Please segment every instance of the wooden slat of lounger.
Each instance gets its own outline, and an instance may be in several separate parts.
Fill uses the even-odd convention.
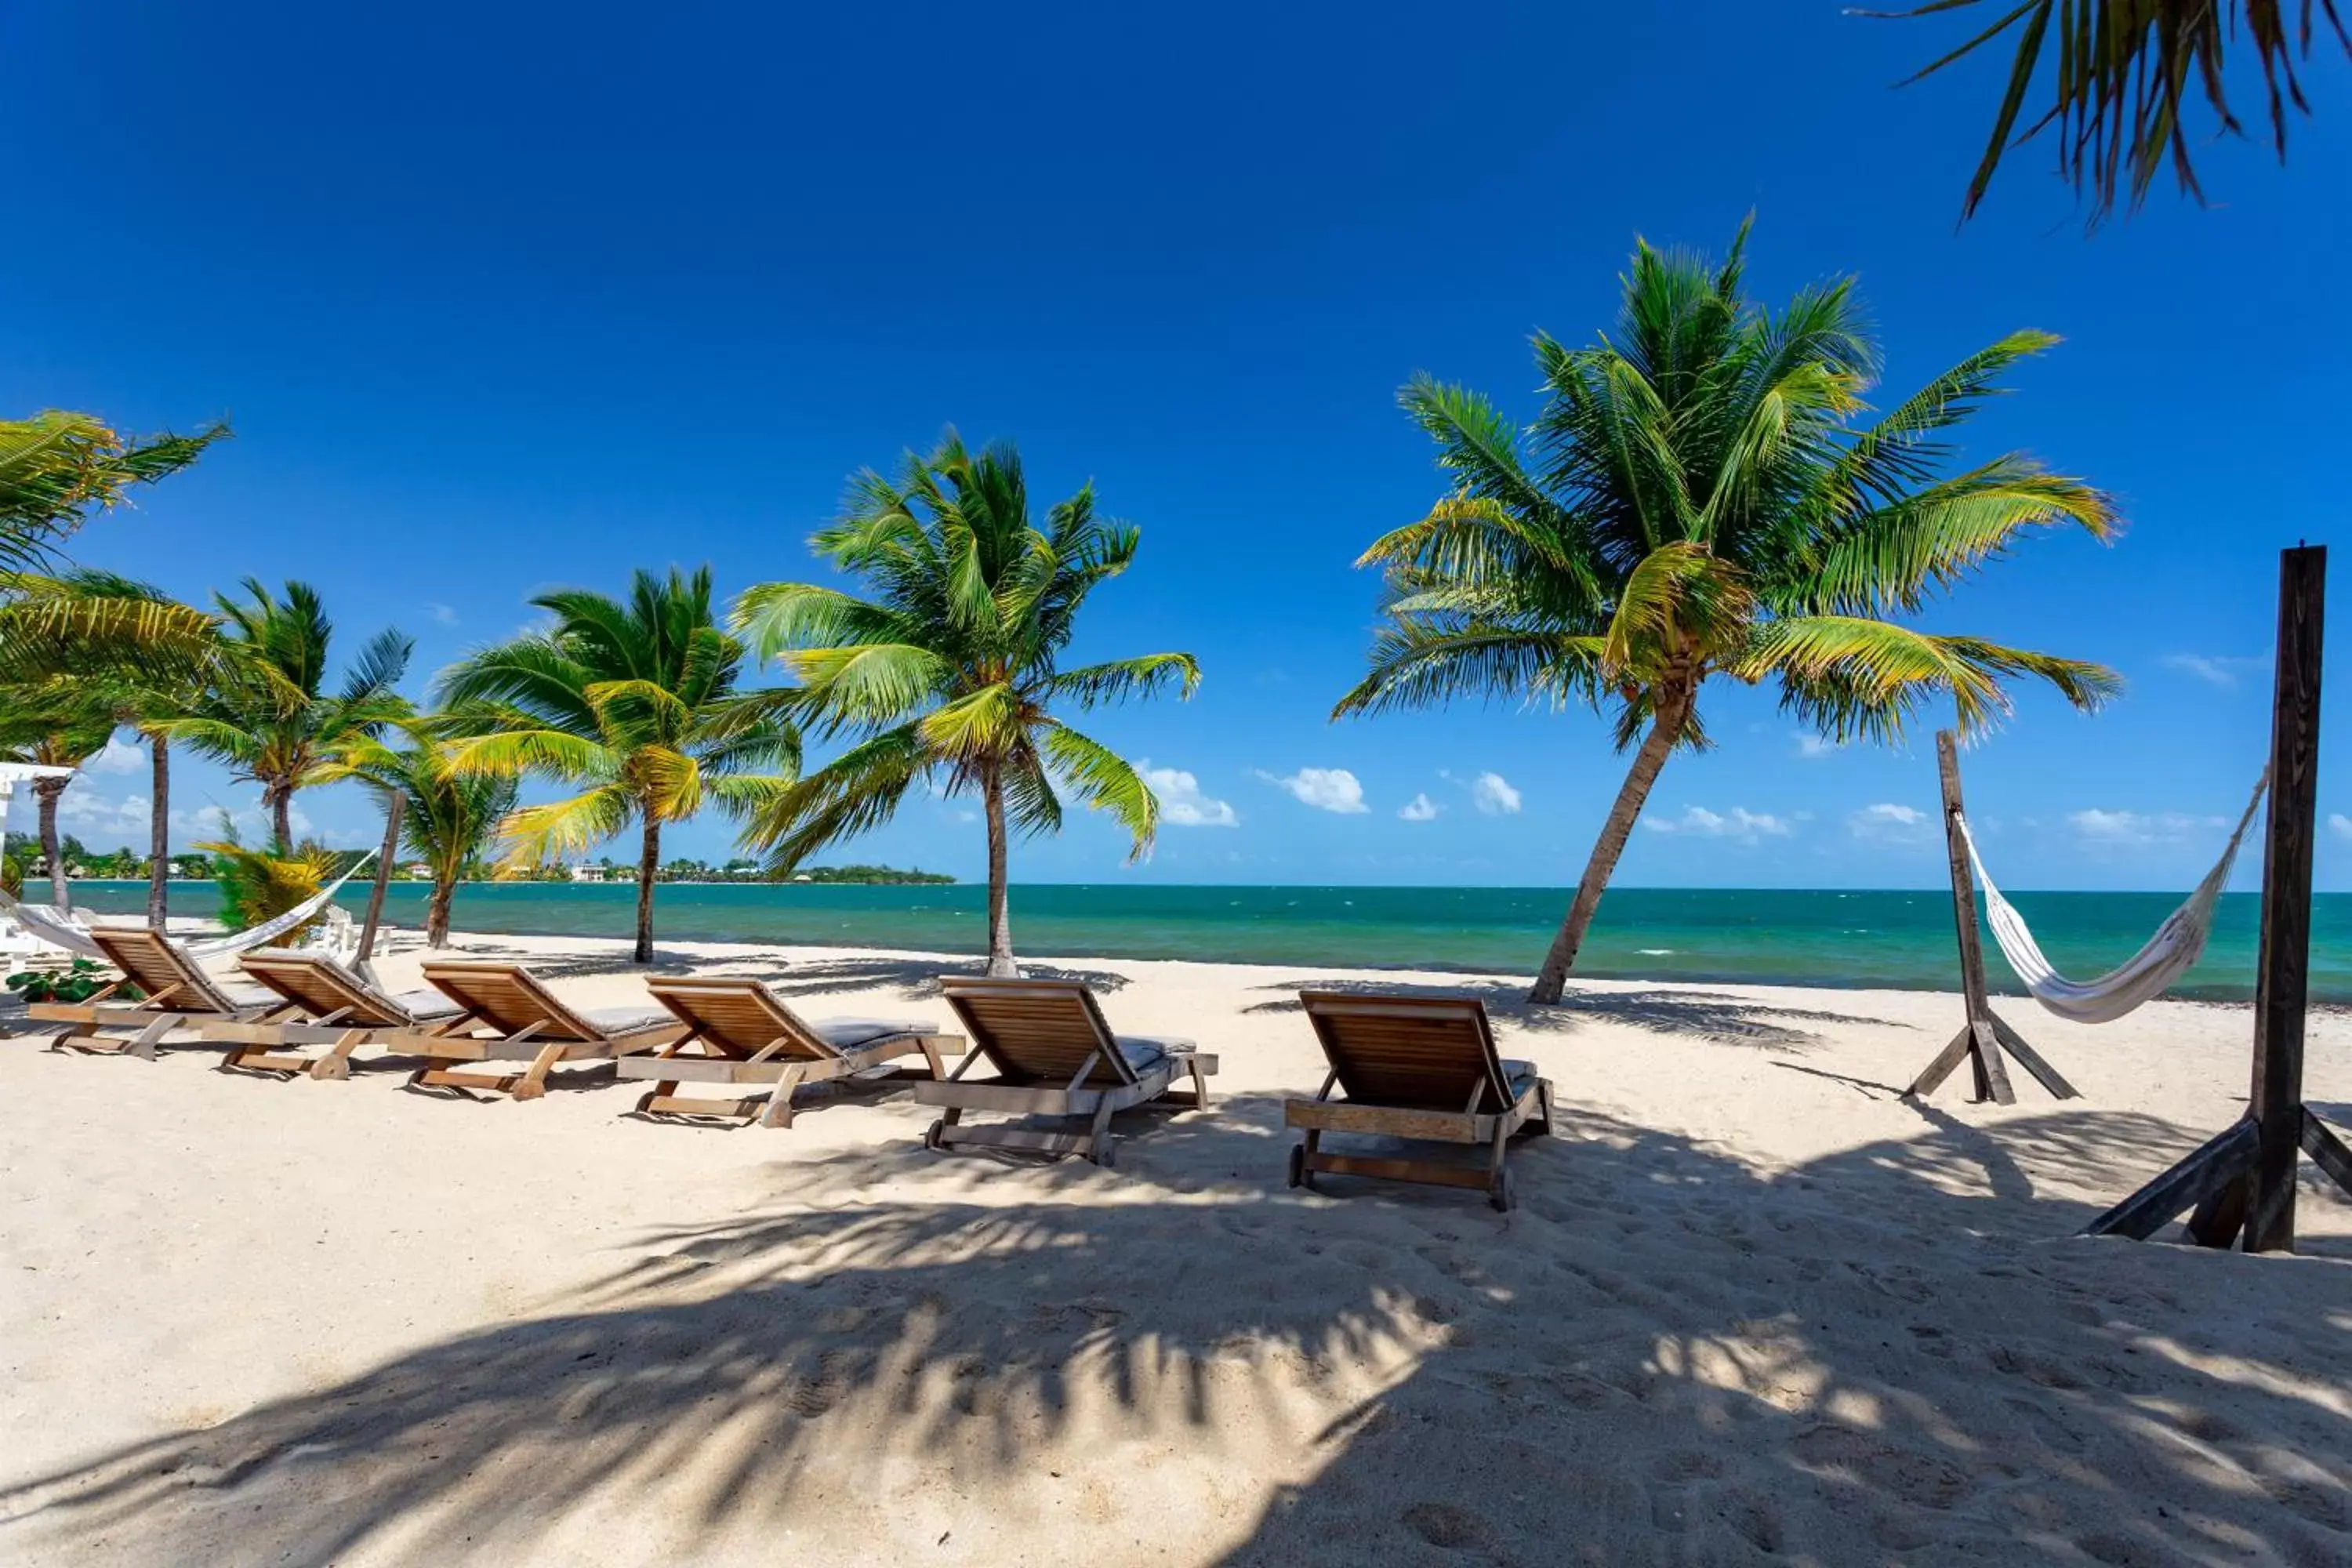
[[[754,1055],[780,1040],[785,1043],[772,1055],[808,1059],[828,1059],[839,1053],[809,1029],[761,983],[753,979],[692,982],[676,982],[649,978],[648,990],[658,1002],[698,1031],[716,1054],[740,1058]]]
[[[91,939],[121,971],[152,998],[168,994],[170,1011],[185,1014],[234,1013],[236,1008],[203,972],[164,939],[143,928],[98,926],[91,929]]]
[[[1479,1004],[1471,1000],[1359,997],[1306,991],[1301,996],[1348,1100],[1457,1113],[1472,1109],[1470,1090],[1484,1086],[1475,1110],[1498,1112],[1510,1104]]]
[[[310,1018],[339,1013],[354,1025],[397,1026],[414,1022],[406,1011],[364,984],[356,985],[332,964],[316,956],[249,952],[242,956],[239,966],[258,984],[302,1007]]]
[[[530,973],[513,964],[427,962],[423,967],[424,978],[488,1025],[509,1036],[536,1024],[535,1041],[603,1042],[610,1037],[560,1000]]]
[[[1064,983],[975,983],[962,976],[944,979],[943,992],[971,1032],[975,1047],[986,1052],[1007,1078],[1064,1085],[1093,1057],[1097,1061],[1086,1082],[1093,1086],[1129,1081],[1106,1026],[1083,986]]]

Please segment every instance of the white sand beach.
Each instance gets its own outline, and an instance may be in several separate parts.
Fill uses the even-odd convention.
[[[2103,1030],[2068,1026],[2016,1000],[2004,1010],[2084,1091],[2058,1105],[2023,1080],[2013,1109],[1897,1098],[1959,1016],[1955,995],[1585,983],[1572,1006],[1528,1017],[1511,982],[1433,974],[1097,960],[1036,965],[1093,979],[1119,1029],[1190,1036],[1223,1058],[1212,1111],[1127,1116],[1116,1170],[924,1150],[925,1111],[888,1087],[815,1098],[789,1131],[656,1124],[626,1115],[642,1086],[570,1068],[544,1100],[469,1104],[403,1090],[403,1071],[363,1064],[347,1083],[228,1077],[201,1047],[147,1063],[0,1043],[0,1560],[30,1564],[547,1563],[2259,1563],[2310,1568],[2352,1562],[2352,1208],[2305,1172],[2303,1256],[2256,1258],[2074,1237],[2088,1217],[2242,1112],[2250,1011],[2164,1002]],[[1507,1054],[1534,1058],[1559,1087],[1561,1134],[1519,1150],[1517,1210],[1498,1215],[1475,1194],[1328,1178],[1320,1194],[1286,1189],[1280,1099],[1318,1086],[1323,1061],[1291,995],[1302,981],[1478,993],[1493,1005]],[[763,975],[810,1014],[947,1015],[927,980],[951,961],[892,952],[664,944],[664,963]],[[472,950],[529,957],[583,1005],[642,997],[618,943],[482,937]],[[2312,1017],[2308,1098],[2352,1120],[2352,1019]],[[403,932],[386,977],[413,984],[416,939]]]

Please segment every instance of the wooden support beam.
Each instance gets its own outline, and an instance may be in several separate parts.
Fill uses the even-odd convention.
[[[2199,1205],[2244,1174],[2253,1164],[2262,1140],[2258,1125],[2250,1117],[2232,1125],[2146,1186],[2090,1223],[2083,1234],[2095,1236],[2116,1235],[2144,1241],[2185,1209]]]
[[[2305,1108],[2303,1118],[2301,1145],[2317,1165],[2348,1194],[2352,1196],[2352,1151],[2315,1114]]]
[[[2002,1056],[2013,1056],[2053,1099],[2079,1099],[2078,1091],[2024,1040],[2018,1031],[1992,1011],[1989,999],[1972,871],[1962,828],[1964,806],[1955,731],[1940,730],[1937,736],[1939,780],[1965,1016],[1961,1029],[1904,1092],[1906,1099],[1924,1098],[1942,1083],[1965,1060],[1970,1068],[1974,1100],[2012,1105],[2016,1097]]]
[[[2303,1131],[2302,1085],[2309,948],[2312,871],[2316,810],[2326,548],[2307,547],[2282,552],[2268,816],[2266,827],[2254,1033],[2251,1114],[2262,1130],[2262,1151],[2253,1175],[2244,1241],[2248,1251],[2292,1250],[2294,1237],[2295,1168]]]
[[[2322,546],[2282,552],[2273,722],[2250,1107],[2246,1117],[2086,1227],[2086,1235],[2116,1234],[2144,1240],[2184,1208],[2195,1205],[2189,1234],[2202,1246],[2225,1247],[2241,1238],[2247,1252],[2293,1250],[2298,1152],[2308,1152],[2329,1176],[2352,1192],[2352,1152],[2304,1105],[2302,1077],[2307,988],[2312,860],[2315,826],[2326,551]]]

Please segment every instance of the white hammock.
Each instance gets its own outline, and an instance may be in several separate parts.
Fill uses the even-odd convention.
[[[2242,843],[2252,821],[2269,783],[2266,770],[2215,865],[2187,900],[2167,918],[2142,949],[2121,965],[2090,981],[2073,981],[2059,973],[2044,956],[2021,916],[2000,893],[1987,871],[1963,816],[1953,816],[1985,896],[1987,921],[2008,963],[2043,1008],[2075,1022],[2096,1025],[2120,1018],[2162,993],[2201,955],[2209,936],[2218,902]]]
[[[184,952],[198,962],[245,952],[266,944],[315,918],[338,892],[377,852],[372,848],[338,879],[299,905],[254,927],[217,938],[184,943]],[[104,961],[105,953],[90,938],[87,929],[53,907],[23,902],[0,890],[0,909],[15,919],[29,933],[50,944],[83,956]]]

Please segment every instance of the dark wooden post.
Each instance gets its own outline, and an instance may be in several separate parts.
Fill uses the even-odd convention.
[[[2325,547],[2305,547],[2282,553],[2269,804],[2265,847],[2250,1114],[2259,1126],[2263,1146],[2252,1172],[2244,1247],[2248,1251],[2291,1250],[2294,1245],[2295,1176],[2303,1119],[2302,1087],[2316,796],[2326,554]]]
[[[1971,1066],[1976,1100],[2012,1104],[2016,1098],[2001,1058],[2004,1047],[2057,1099],[2076,1098],[2076,1091],[1991,1010],[1988,994],[1970,863],[1963,833],[1964,809],[1955,731],[1939,730],[1937,738],[1943,817],[1966,1014],[1961,1029],[1906,1091],[1906,1098],[1919,1098],[1932,1091],[1965,1058]]]
[[[2316,815],[2316,776],[2326,556],[2325,547],[2299,547],[2282,553],[2277,647],[2250,1110],[2246,1117],[2087,1226],[2087,1232],[2146,1239],[2183,1209],[2196,1205],[2189,1234],[2205,1246],[2227,1246],[2242,1233],[2247,1251],[2292,1250],[2298,1151],[2308,1152],[2324,1172],[2352,1192],[2352,1153],[2302,1102],[2302,1071],[2307,981],[2312,860]]]
[[[355,958],[362,963],[371,958],[385,898],[391,869],[397,854],[398,839],[404,806],[404,797],[398,790],[386,790],[385,831]]]

